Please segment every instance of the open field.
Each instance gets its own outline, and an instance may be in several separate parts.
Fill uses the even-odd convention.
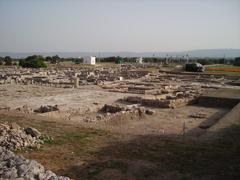
[[[212,66],[207,66],[206,68],[206,72],[215,73],[220,73],[236,75],[240,75],[240,68],[239,66],[227,65],[210,65]]]

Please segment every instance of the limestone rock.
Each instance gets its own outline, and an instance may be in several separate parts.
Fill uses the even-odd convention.
[[[193,113],[195,114],[191,114],[190,117],[195,118],[206,118],[207,116],[207,114],[203,113]]]
[[[152,115],[156,112],[154,110],[148,109],[144,112],[148,115]]]
[[[32,180],[36,179],[41,180],[53,180],[51,179],[58,180],[70,180],[70,178],[61,176],[58,176],[54,173],[50,171],[45,169],[42,165],[35,161],[26,159],[24,157],[15,155],[14,153],[6,149],[7,148],[0,147],[0,179],[11,179]]]
[[[39,113],[45,113],[55,111],[59,111],[59,109],[57,105],[53,106],[49,105],[45,106],[42,106],[39,108],[35,110],[34,111],[34,112]]]
[[[26,148],[32,148],[39,147],[39,146],[42,142],[41,138],[40,140],[41,133],[37,130],[33,128],[27,128],[24,130],[18,125],[14,123],[10,125],[11,126],[4,124],[0,124],[0,146],[10,150],[18,150]]]
[[[27,133],[25,134],[29,134],[33,137],[39,138],[41,135],[41,134],[38,130],[34,128],[28,127],[29,128],[25,128],[24,131]]]

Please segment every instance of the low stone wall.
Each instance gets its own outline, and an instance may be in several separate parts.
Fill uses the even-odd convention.
[[[148,99],[135,96],[131,96],[123,99],[123,101],[130,102],[128,103],[140,104],[144,106],[159,108],[174,108],[194,103],[194,98],[182,98],[164,99]]]

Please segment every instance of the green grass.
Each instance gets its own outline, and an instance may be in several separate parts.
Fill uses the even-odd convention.
[[[236,68],[240,69],[240,66],[228,65],[220,64],[216,64],[218,65],[209,65],[205,66],[206,70],[205,73],[210,73],[219,74],[230,75],[234,75],[232,76],[238,75],[236,76],[240,75],[240,72],[234,72],[218,71],[213,71],[208,69],[211,68],[227,68],[231,69],[232,68]]]
[[[121,171],[122,173],[126,173],[128,169],[128,164],[124,162],[120,161],[112,160],[109,162],[108,163],[107,167],[113,169],[117,169]]]
[[[108,169],[114,169],[119,170],[123,173],[126,173],[128,169],[128,164],[122,161],[116,160],[109,160],[111,161],[100,163],[95,163],[91,165],[91,169],[89,172],[88,170],[87,179],[97,177],[97,175],[99,175],[103,170],[107,168]]]
[[[240,76],[240,72],[230,72],[216,71],[206,71],[207,73],[218,74],[223,75],[236,76]]]
[[[114,139],[113,135],[108,132],[93,129],[89,129],[58,123],[40,121],[33,119],[28,119],[21,117],[14,117],[1,115],[0,122],[16,122],[23,127],[30,126],[37,128],[42,132],[53,137],[53,140],[46,138],[45,145],[39,150],[30,151],[26,153],[18,152],[27,158],[34,159],[49,165],[46,167],[61,175],[67,175],[78,180],[81,177],[86,177],[86,179],[95,179],[100,173],[106,169],[113,169],[118,170],[124,174],[133,173],[131,163],[141,162],[145,165],[143,173],[140,169],[137,173],[141,176],[145,177],[160,173],[164,175],[173,172],[180,174],[176,179],[240,179],[240,126],[236,125],[219,132],[218,136],[218,140],[207,142],[194,141],[177,137],[164,137],[151,135],[141,136],[124,141],[118,139]],[[68,169],[79,161],[87,161],[87,165],[78,167],[74,170]],[[107,143],[102,146],[106,139],[111,139],[110,143]],[[151,163],[154,166],[146,166]]]
[[[67,132],[62,135],[58,136],[53,140],[52,144],[61,145],[66,144],[70,144],[74,143],[83,145],[84,144],[88,143],[94,136],[94,135],[90,133],[80,132]]]
[[[0,123],[5,123],[10,124],[15,122],[23,128],[29,127],[33,127],[37,129],[41,132],[43,136],[42,140],[44,141],[44,146],[43,146],[39,149],[43,152],[53,148],[53,149],[57,146],[61,146],[67,150],[68,150],[68,147],[73,150],[76,154],[80,155],[81,153],[85,154],[88,150],[87,146],[97,140],[109,135],[109,133],[105,131],[88,128],[81,127],[77,126],[72,126],[61,123],[59,123],[51,121],[45,121],[34,119],[29,119],[21,116],[1,115],[0,116]]]
[[[228,65],[220,64],[216,64],[218,65],[208,65],[204,67],[209,68],[239,68],[240,70],[240,66]]]
[[[240,136],[240,126],[234,126],[219,135],[218,141],[204,142],[199,142],[184,140],[165,139],[157,137],[140,137],[142,138],[130,142],[126,144],[118,145],[120,147],[118,149],[114,148],[116,153],[114,156],[118,158],[123,158],[134,161],[138,160],[142,160],[148,162],[158,165],[158,168],[153,171],[160,171],[163,173],[171,172],[172,171],[176,171],[180,173],[183,178],[189,173],[192,177],[213,177],[219,179],[236,179],[240,177],[240,142],[237,140]]]

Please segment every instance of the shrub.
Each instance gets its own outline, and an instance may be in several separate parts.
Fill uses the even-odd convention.
[[[240,66],[240,57],[236,57],[233,64],[236,66]]]
[[[44,62],[44,58],[42,56],[32,55],[34,56],[29,56],[25,59],[20,60],[19,62],[19,66],[29,68],[46,68],[47,66]]]
[[[10,56],[6,56],[4,59],[5,65],[7,66],[11,66],[12,64],[12,58]]]

